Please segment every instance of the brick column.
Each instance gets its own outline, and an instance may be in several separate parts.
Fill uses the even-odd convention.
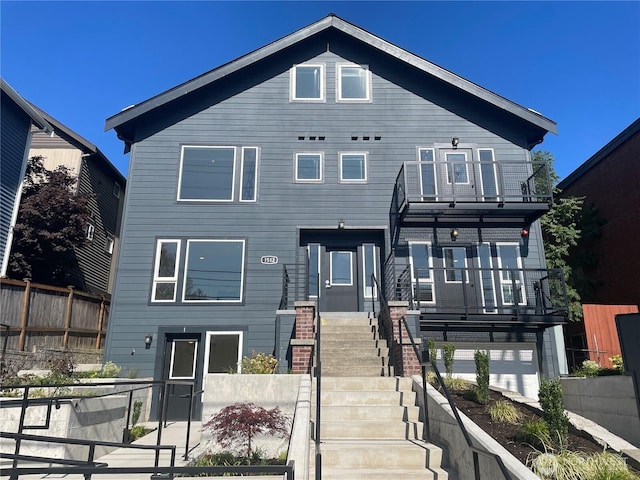
[[[291,367],[292,373],[300,374],[301,373],[311,373],[311,369],[313,362],[313,350],[315,343],[314,333],[315,333],[314,325],[316,313],[315,302],[307,301],[299,301],[294,304],[296,313],[295,326],[295,338],[291,340],[292,354],[292,363]]]
[[[400,301],[389,301],[389,315],[391,319],[393,327],[393,338],[396,355],[395,361],[397,365],[401,365],[401,371],[403,376],[417,375],[421,373],[421,369],[419,360],[416,356],[409,338],[405,325],[402,325],[402,345],[400,345],[400,339],[399,320],[403,317],[408,321],[408,302]],[[414,332],[414,339],[418,344],[421,340],[415,337]]]

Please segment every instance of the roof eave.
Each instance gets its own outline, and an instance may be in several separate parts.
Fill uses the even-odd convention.
[[[51,133],[53,130],[52,126],[38,112],[22,97],[2,78],[0,78],[0,89],[4,92],[29,116],[34,124],[40,129],[46,133]]]

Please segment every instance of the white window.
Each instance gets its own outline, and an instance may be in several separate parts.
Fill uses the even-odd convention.
[[[435,199],[437,192],[437,186],[435,170],[434,153],[434,148],[418,148],[419,162],[419,175],[421,196],[422,200],[428,200]]]
[[[493,273],[493,263],[491,255],[491,249],[489,243],[484,243],[477,246],[478,256],[478,260],[480,268],[480,280],[481,284],[484,313],[497,313],[496,304],[496,297]]]
[[[363,273],[364,279],[363,283],[364,289],[364,298],[377,298],[377,288],[372,279],[372,275],[376,275],[376,279],[379,283],[381,279],[377,279],[377,260],[376,256],[377,250],[376,246],[372,244],[363,244]]]
[[[298,182],[321,182],[323,178],[323,153],[297,153],[295,157],[295,180]]]
[[[465,152],[449,153],[447,152],[445,156],[447,164],[447,183],[450,184],[454,183],[457,184],[469,184],[469,178],[467,166],[467,155]]]
[[[187,302],[241,302],[243,297],[245,250],[245,240],[188,240],[187,245],[182,301]]]
[[[337,90],[338,88],[337,100],[342,102],[345,101],[352,102],[354,101],[367,102],[371,101],[371,75],[369,69],[365,66],[350,64],[338,64],[337,73],[338,77],[337,82]]]
[[[468,282],[467,270],[466,251],[465,247],[444,247],[443,252],[445,271],[445,283],[457,283]]]
[[[330,251],[330,270],[331,286],[353,286],[352,254],[353,252],[349,251]]]
[[[499,278],[501,287],[502,299],[504,305],[526,305],[526,300],[524,288],[524,277],[518,244],[497,244],[498,261],[500,272]]]
[[[324,65],[320,64],[303,64],[296,65],[291,69],[290,92],[290,96],[291,100],[302,101],[324,101],[325,95]]]
[[[86,237],[88,241],[93,241],[95,232],[95,226],[91,221],[87,224],[86,233]]]
[[[256,202],[257,194],[258,151],[258,147],[242,147],[241,181],[240,202]]]
[[[174,302],[176,299],[176,294],[181,241],[179,240],[157,240],[156,255],[154,267],[154,274],[151,298],[153,302]]]
[[[421,302],[431,303],[435,303],[434,281],[433,268],[433,259],[431,251],[431,244],[423,242],[410,242],[409,248],[411,271],[411,275],[414,299]]]
[[[232,201],[234,197],[235,171],[235,147],[227,146],[182,146],[178,194],[178,201]]]
[[[205,347],[205,374],[218,374],[241,373],[243,333],[240,331],[231,331],[211,332],[207,332],[207,339]]]
[[[118,182],[114,182],[113,190],[113,194],[116,198],[120,198],[121,188],[121,187]]]
[[[176,380],[190,380],[195,378],[198,342],[193,339],[176,339],[172,342],[171,359],[170,364],[169,379]]]
[[[114,240],[113,236],[109,235],[108,234],[105,240],[105,252],[109,254],[113,254],[114,246]]]
[[[482,184],[481,189],[484,201],[494,201],[498,199],[498,194],[497,175],[493,149],[478,149],[479,160],[480,178]]]
[[[349,152],[340,154],[340,180],[344,183],[363,183],[367,181],[367,156],[366,152]]]
[[[319,278],[321,270],[320,262],[321,258],[320,251],[320,244],[309,244],[307,247],[308,251],[309,273],[309,293],[308,291],[309,298],[317,298],[318,296]]]

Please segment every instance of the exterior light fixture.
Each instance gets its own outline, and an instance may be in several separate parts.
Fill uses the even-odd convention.
[[[343,219],[340,219],[338,222],[338,229],[344,229],[345,227],[345,223]]]
[[[524,237],[528,237],[529,235],[529,230],[527,228],[523,228],[521,231],[521,236]]]
[[[147,335],[144,337],[145,349],[149,349],[151,345],[153,340],[153,336],[151,335]]]
[[[454,149],[457,148],[457,147],[459,143],[459,138],[457,137],[453,137],[451,142],[452,146]]]
[[[453,241],[456,241],[457,237],[458,237],[459,233],[458,229],[454,229],[456,228],[452,229],[450,233],[452,242]]]

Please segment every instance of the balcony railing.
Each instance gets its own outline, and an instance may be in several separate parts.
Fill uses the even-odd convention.
[[[546,209],[552,198],[552,185],[547,162],[481,161],[456,162],[452,161],[416,161],[404,163],[397,177],[394,204],[398,212],[403,213],[413,204],[429,205],[433,208],[444,205],[449,208],[469,204],[485,204],[486,208],[509,206],[529,210]]]

